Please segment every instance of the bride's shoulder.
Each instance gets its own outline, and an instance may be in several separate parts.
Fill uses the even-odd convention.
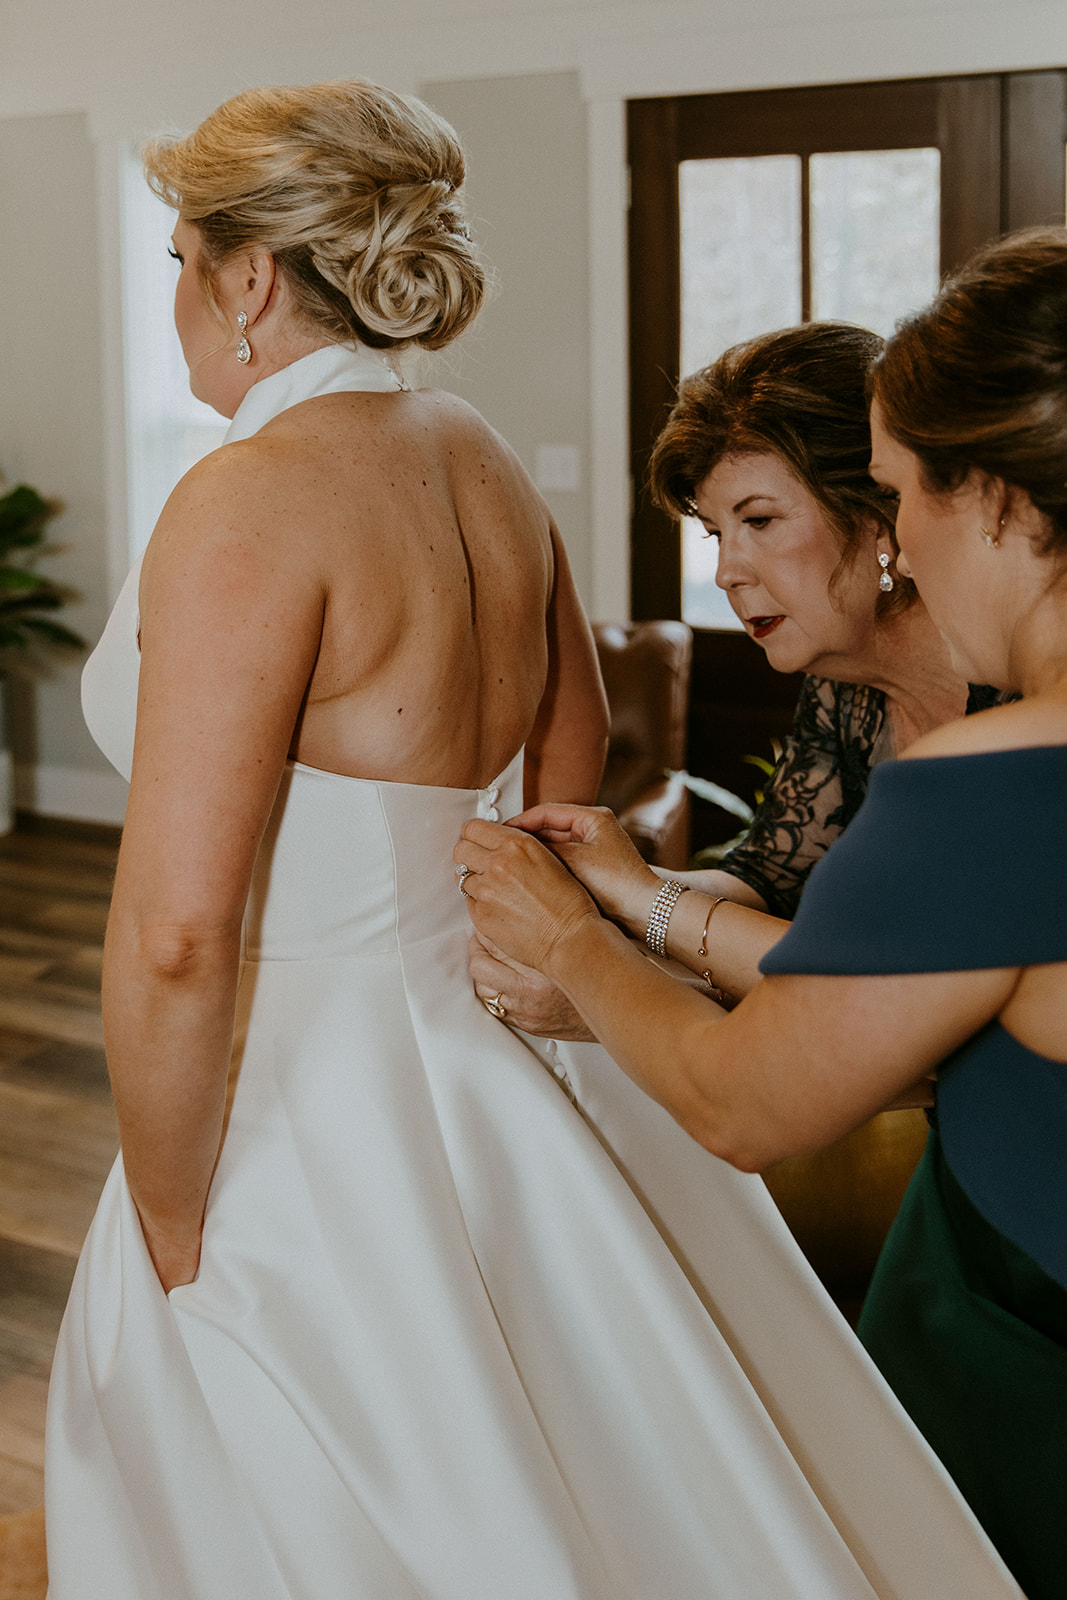
[[[455,394],[440,388],[412,388],[401,391],[343,391],[309,398],[274,418],[244,443],[260,446],[270,453],[294,449],[316,459],[333,445],[388,445],[391,449],[429,451],[431,455],[442,445],[461,456],[474,451],[492,459],[517,459],[504,439],[471,404]],[[357,459],[373,460],[373,452],[357,452]]]
[[[411,391],[412,399],[423,404],[427,412],[442,429],[472,444],[501,450],[510,455],[514,454],[505,440],[474,406],[454,393],[443,389],[428,388]]]
[[[310,471],[318,465],[315,450],[294,433],[271,434],[265,429],[251,437],[223,444],[194,464],[177,483],[167,507],[182,508],[207,501],[245,497],[253,493],[259,498],[266,493],[275,491],[304,466]]]
[[[282,548],[291,544],[293,523],[314,529],[315,517],[307,513],[323,490],[316,461],[290,441],[269,441],[258,435],[223,445],[190,468],[172,491],[161,513],[146,552],[148,568],[159,568],[164,553],[179,557],[236,554],[274,561]]]

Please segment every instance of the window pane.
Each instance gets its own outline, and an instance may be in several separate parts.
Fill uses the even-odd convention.
[[[680,163],[682,294],[681,362],[683,375],[708,363],[733,344],[760,333],[801,321],[800,204],[802,163],[797,155],[689,161]]]
[[[798,323],[801,318],[801,161],[796,155],[717,159],[681,162],[679,174],[681,225],[682,298],[681,368],[684,375],[709,363],[731,345],[764,332]],[[696,626],[736,628],[740,626],[714,581],[718,545],[697,522],[687,519],[682,530],[683,618]]]
[[[742,625],[735,616],[723,592],[714,585],[719,545],[717,539],[709,537],[700,522],[686,517],[682,523],[682,562],[683,580],[682,617],[692,626],[722,629],[741,629]]]
[[[888,335],[899,317],[924,305],[936,292],[939,280],[940,152],[935,148],[816,154],[810,159],[810,199],[812,271],[812,317],[816,320],[844,320]]]
[[[186,367],[173,322],[173,300],[179,265],[166,255],[176,215],[148,189],[138,157],[131,151],[124,165],[122,200],[123,293],[130,561],[143,551],[164,503],[178,480],[195,462],[221,444],[228,424],[216,411],[191,396]]]

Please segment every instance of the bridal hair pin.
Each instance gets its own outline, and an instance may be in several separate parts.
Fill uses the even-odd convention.
[[[238,329],[240,337],[235,352],[237,360],[243,365],[248,363],[252,356],[252,350],[246,334],[248,322],[247,314],[243,311],[239,311],[237,317]]]

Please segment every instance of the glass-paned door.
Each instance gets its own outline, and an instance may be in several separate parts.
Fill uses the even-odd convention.
[[[858,151],[686,160],[679,164],[681,307],[680,369],[683,374],[697,370],[739,341],[810,318],[854,322],[887,336],[900,316],[928,302],[938,286],[940,258],[940,152],[935,146],[915,149]],[[682,617],[700,627],[740,627],[715,578],[718,546],[694,519],[682,522]]]
[[[1067,72],[1039,72],[669,98],[632,102],[628,109],[631,184],[630,241],[631,468],[634,482],[631,587],[634,618],[686,616],[696,628],[688,766],[742,793],[751,792],[755,774],[742,760],[788,729],[798,684],[771,673],[759,648],[734,628],[714,584],[714,553],[698,529],[680,528],[652,507],[645,488],[649,449],[675,396],[679,375],[705,364],[738,340],[809,318],[851,320],[887,334],[898,317],[928,301],[941,275],[1000,232],[1035,223],[1064,221],[1067,129]]]
[[[729,347],[764,330],[800,322],[802,314],[802,160],[791,154],[778,156],[732,157],[683,161],[679,168],[681,291],[681,372],[689,374]],[[701,626],[740,627],[715,579],[718,545],[693,518],[682,521],[682,617]]]

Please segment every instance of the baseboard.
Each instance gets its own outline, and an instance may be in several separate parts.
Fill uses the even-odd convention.
[[[124,820],[128,786],[117,774],[85,769],[45,765],[28,766],[16,764],[14,771],[14,802],[17,810],[43,816],[115,825],[121,825]]]

